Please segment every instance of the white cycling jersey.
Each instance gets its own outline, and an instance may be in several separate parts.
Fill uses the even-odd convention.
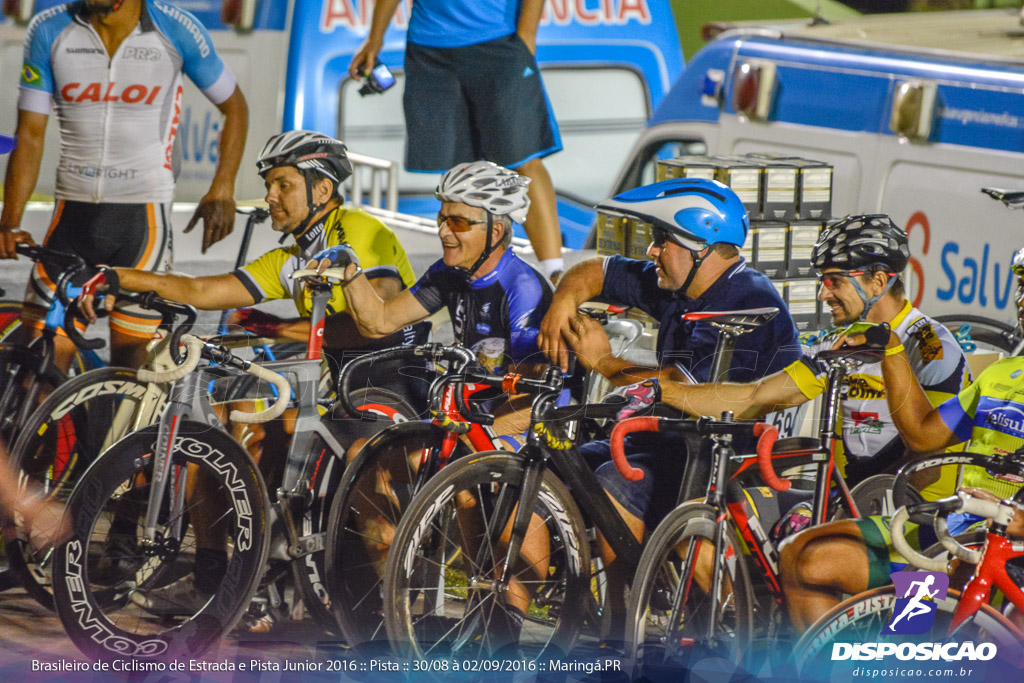
[[[173,147],[179,124],[183,86],[181,74],[185,73],[215,105],[229,99],[237,86],[233,75],[216,54],[208,32],[192,14],[160,0],[143,0],[140,21],[110,59],[97,32],[82,15],[83,2],[73,2],[44,11],[34,18],[27,32],[20,84],[19,109],[48,115],[55,107],[60,126],[61,151],[56,180],[56,198],[65,200],[114,203],[163,203],[172,201],[174,184]]]

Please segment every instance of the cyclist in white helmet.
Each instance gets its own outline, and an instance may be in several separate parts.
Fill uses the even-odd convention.
[[[344,288],[361,334],[368,337],[385,336],[408,324],[423,319],[447,306],[458,342],[474,350],[484,365],[498,374],[510,364],[541,360],[537,346],[538,327],[551,301],[551,290],[542,275],[515,254],[511,247],[513,223],[524,221],[530,204],[526,189],[530,180],[512,171],[483,160],[456,166],[442,175],[435,194],[443,202],[437,220],[443,256],[410,288],[387,302],[374,294],[363,277],[357,277],[355,264],[348,267],[351,278]]]

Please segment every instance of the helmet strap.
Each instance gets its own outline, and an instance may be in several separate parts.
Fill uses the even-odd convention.
[[[872,297],[868,297],[857,280],[857,276],[849,277],[850,282],[853,284],[854,288],[864,305],[863,311],[859,317],[858,321],[865,321],[868,314],[875,304],[886,294],[887,294],[895,282],[896,276],[889,276],[887,283],[880,293]]]
[[[692,283],[701,265],[708,255],[702,257],[699,255],[701,250],[693,250],[687,249],[691,255],[692,261],[692,266],[689,274],[684,282],[672,295],[678,299],[684,299],[689,298],[686,293],[689,287]],[[708,245],[705,249],[711,249]]]
[[[488,210],[487,215],[486,242],[485,247],[476,261],[470,268],[466,270],[467,278],[472,278],[483,264],[490,256],[494,251],[497,245],[493,244],[493,216]]]

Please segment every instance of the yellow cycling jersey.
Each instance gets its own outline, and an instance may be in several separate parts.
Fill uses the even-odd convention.
[[[873,459],[890,464],[901,459],[905,448],[889,412],[880,363],[862,365],[847,376],[847,384],[843,391],[837,432],[841,435],[842,454],[836,459],[845,470],[846,462],[853,459],[861,461]],[[913,308],[909,300],[889,324],[904,346],[912,368],[932,404],[937,406],[958,393],[970,382],[969,367],[957,340],[944,326]],[[817,352],[831,347],[841,331],[835,330],[824,336],[806,351],[804,356],[785,369],[807,399],[813,399],[826,389],[827,367],[813,359]]]
[[[997,361],[984,370],[973,384],[939,406],[939,413],[945,423],[959,439],[969,442],[966,450],[991,455],[1012,453],[1024,446],[1024,357],[1011,357]],[[962,484],[986,488],[999,496],[1010,497],[1022,486],[1019,480],[992,477],[983,468],[972,466],[965,468]]]
[[[393,232],[381,221],[362,210],[339,207],[296,239],[295,244],[270,251],[233,273],[246,287],[257,303],[269,300],[292,298],[301,316],[309,316],[311,308],[311,297],[301,281],[291,280],[289,276],[294,272],[304,268],[314,255],[324,249],[348,242],[359,258],[363,269],[368,279],[388,276],[400,278],[406,288],[415,282],[415,276],[403,247]],[[327,315],[346,311],[348,307],[341,287],[335,287],[327,309]]]

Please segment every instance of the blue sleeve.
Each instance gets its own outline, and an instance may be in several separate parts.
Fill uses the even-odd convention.
[[[63,5],[40,13],[32,21],[27,30],[24,46],[23,64],[19,83],[21,87],[42,91],[52,94],[54,87],[50,50],[57,37],[71,22],[71,18]]]
[[[966,441],[971,440],[974,420],[964,409],[961,403],[959,396],[953,396],[941,404],[938,408],[939,414],[945,424],[956,436],[961,441]]]
[[[505,287],[508,301],[508,306],[510,337],[510,354],[514,362],[519,363],[529,359],[539,352],[537,341],[539,326],[551,302],[550,292],[532,269],[526,269],[515,276]]]
[[[410,291],[420,304],[431,314],[435,313],[445,305],[445,300],[442,289],[443,273],[447,268],[441,259],[433,264],[421,278],[411,286]]]
[[[216,52],[211,38],[207,30],[195,16],[187,11],[158,0],[154,0],[150,6],[158,10],[151,13],[151,17],[159,29],[177,49],[183,60],[183,72],[202,90],[208,94],[225,72],[226,67]]]
[[[606,299],[613,300],[629,307],[636,307],[660,320],[666,301],[672,301],[670,292],[658,288],[656,266],[652,261],[630,259],[616,255],[607,257],[604,263],[604,278],[601,296]]]

